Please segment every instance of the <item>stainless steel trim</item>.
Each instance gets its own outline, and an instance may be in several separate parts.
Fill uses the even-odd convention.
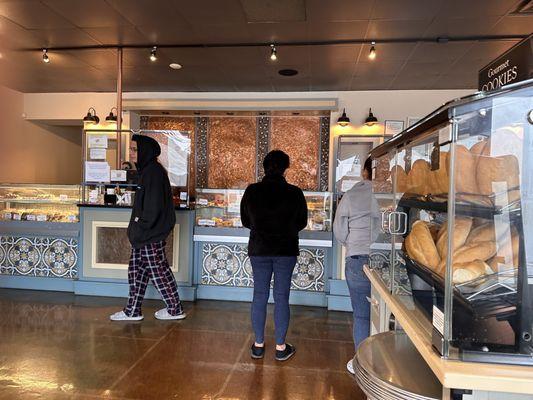
[[[192,239],[196,242],[204,242],[227,243],[248,243],[249,238],[246,236],[227,236],[205,235],[194,235]],[[333,243],[332,240],[303,239],[299,239],[299,246],[312,247],[325,247],[327,248],[332,247]]]

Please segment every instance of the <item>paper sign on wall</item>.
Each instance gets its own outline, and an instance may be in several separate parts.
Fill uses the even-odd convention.
[[[110,182],[110,165],[106,162],[102,162],[87,161],[85,164],[85,182],[101,182],[106,183]]]
[[[96,135],[92,136],[88,136],[88,147],[91,148],[98,148],[107,149],[108,147],[108,137],[105,135]]]
[[[106,149],[104,148],[90,148],[90,159],[95,160],[106,160]]]

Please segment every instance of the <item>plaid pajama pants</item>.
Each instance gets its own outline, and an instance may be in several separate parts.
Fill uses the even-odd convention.
[[[151,279],[154,285],[161,295],[170,315],[175,315],[179,314],[183,311],[178,292],[177,284],[169,265],[165,252],[165,241],[161,241],[156,243],[150,244],[138,249],[132,248],[128,271],[129,291],[129,296],[127,304],[124,310],[125,314],[129,316],[140,316],[142,304],[149,280]]]

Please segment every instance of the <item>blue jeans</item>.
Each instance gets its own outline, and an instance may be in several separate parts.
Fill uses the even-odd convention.
[[[353,312],[353,337],[356,351],[361,342],[369,336],[370,332],[370,304],[366,297],[370,297],[371,287],[370,282],[363,271],[363,266],[369,262],[369,255],[359,255],[346,258],[345,273],[347,283],[349,290]]]
[[[254,291],[251,312],[252,325],[255,335],[255,341],[258,343],[264,343],[264,332],[272,274],[274,274],[274,282],[273,291],[275,307],[274,310],[275,334],[276,344],[284,344],[286,335],[288,329],[290,316],[289,297],[291,282],[293,271],[298,257],[281,257],[252,256],[250,258],[252,266],[254,282]]]

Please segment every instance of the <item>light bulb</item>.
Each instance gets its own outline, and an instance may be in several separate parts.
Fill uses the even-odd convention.
[[[270,58],[272,61],[276,61],[277,59],[277,52],[276,48],[274,44],[271,44],[271,53]]]
[[[373,60],[377,57],[376,56],[375,42],[370,43],[372,44],[368,57],[369,59]]]
[[[49,63],[50,61],[50,59],[47,53],[47,49],[43,49],[43,56],[42,56],[44,64],[45,63]]]
[[[150,58],[151,61],[154,62],[157,60],[157,53],[156,55],[157,48],[158,47],[154,46],[151,51]]]

